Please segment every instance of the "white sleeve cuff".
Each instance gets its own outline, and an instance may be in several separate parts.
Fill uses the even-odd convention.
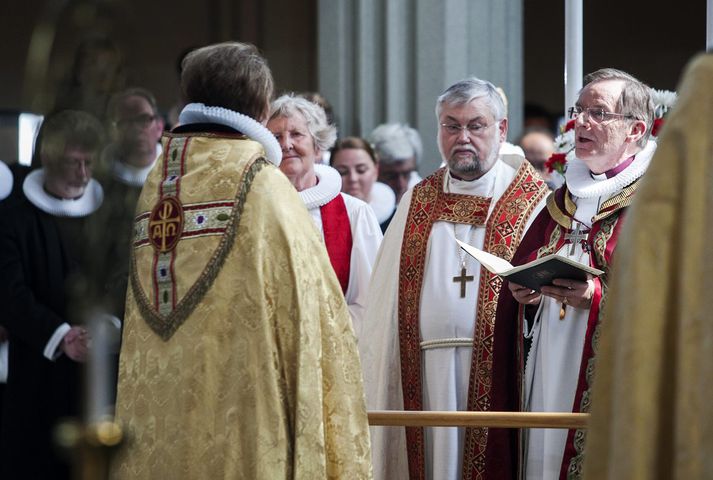
[[[56,360],[62,353],[59,349],[60,344],[65,335],[71,330],[70,324],[64,323],[57,328],[52,336],[46,345],[44,352],[44,356],[50,360]]]

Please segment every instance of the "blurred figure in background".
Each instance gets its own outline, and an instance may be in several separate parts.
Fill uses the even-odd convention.
[[[347,137],[337,141],[331,151],[331,165],[342,175],[342,191],[368,203],[372,208],[384,232],[395,210],[395,194],[389,186],[377,181],[379,166],[378,158],[371,145],[365,140],[359,137]]]
[[[104,120],[108,103],[112,95],[122,89],[125,85],[124,59],[121,51],[114,41],[107,37],[98,36],[85,39],[79,46],[76,51],[72,68],[65,83],[60,86],[53,111],[69,109],[85,111],[90,113],[100,120]]]
[[[75,324],[77,313],[69,295],[79,273],[84,244],[83,239],[87,218],[101,206],[103,194],[100,184],[92,178],[92,164],[97,161],[103,144],[103,131],[99,121],[85,112],[65,111],[47,117],[42,126],[42,141],[39,151],[43,167],[28,174],[23,183],[24,197],[14,197],[0,205],[0,267],[3,277],[0,299],[3,309],[1,321],[9,334],[9,369],[2,415],[2,429],[0,433],[0,479],[68,479],[70,470],[58,458],[52,435],[59,418],[79,415],[81,394],[79,362],[86,360],[89,337],[84,327]]]
[[[161,151],[159,140],[163,131],[164,122],[159,113],[155,98],[152,93],[142,88],[131,88],[116,94],[111,100],[107,113],[111,142],[103,152],[102,170],[96,174],[105,191],[105,201],[93,220],[93,254],[95,259],[92,265],[99,283],[95,287],[99,289],[100,302],[107,311],[121,320],[123,315],[129,266],[129,249],[133,232],[134,211],[144,183]]]
[[[393,123],[380,125],[371,132],[368,139],[374,147],[380,161],[378,180],[390,186],[396,195],[396,203],[399,203],[403,194],[421,180],[417,170],[423,151],[422,143],[419,132],[405,124]]]
[[[554,151],[554,137],[550,131],[541,127],[530,127],[524,131],[518,142],[518,143],[523,150],[526,158],[535,168],[540,174],[547,184],[552,191],[560,186],[565,180],[556,172],[549,173],[545,167],[545,163],[550,157]]]

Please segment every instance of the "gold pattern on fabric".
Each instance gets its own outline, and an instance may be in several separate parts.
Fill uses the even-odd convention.
[[[566,229],[571,231],[572,218],[576,210],[576,205],[572,199],[569,191],[565,190],[564,200],[565,204],[565,212],[562,211],[556,201],[555,192],[550,193],[547,199],[546,206],[551,218],[557,223]]]
[[[136,297],[151,285],[151,248],[135,249],[134,288],[129,288],[122,343],[116,417],[127,429],[133,440],[113,459],[111,476],[112,480],[187,479],[371,479],[370,445],[360,363],[350,317],[341,289],[333,271],[320,237],[293,187],[278,169],[257,158],[263,156],[262,147],[251,140],[192,136],[186,170],[180,189],[186,204],[234,199],[243,206],[234,224],[234,246],[224,249],[222,264],[214,266],[215,279],[197,301],[180,327],[166,340],[145,320],[145,302]],[[183,239],[177,247],[176,282],[183,299],[192,284],[203,282],[206,268],[227,235]],[[139,205],[145,212],[157,200],[156,177],[152,173]]]
[[[163,253],[168,252],[173,250],[181,237],[183,230],[184,219],[182,206],[175,196],[169,196],[163,198],[154,208],[148,218],[146,230],[148,234],[147,236],[150,243],[158,252]]]
[[[637,189],[640,181],[644,177],[641,177],[625,188],[618,194],[604,202],[600,208],[600,210],[593,218],[593,222],[597,222],[613,214],[619,210],[630,206],[633,200],[633,196]]]
[[[620,215],[607,217],[601,224],[600,228],[597,231],[592,242],[593,250],[596,260],[596,264],[606,273],[599,277],[604,285],[608,270],[610,266],[607,260],[606,251],[607,245],[614,232],[614,228],[620,217]]]
[[[232,248],[236,229],[239,224],[244,203],[254,176],[268,163],[254,152],[250,160],[242,164],[243,171],[234,172],[237,176],[233,179],[239,187],[234,198],[218,198],[223,201],[231,201],[234,205],[223,234],[213,240],[214,248],[197,251],[192,247],[193,239],[184,239],[174,248],[170,266],[158,267],[152,276],[144,276],[148,272],[142,272],[139,265],[149,259],[150,250],[135,247],[132,257],[133,267],[131,277],[131,286],[146,321],[164,340],[168,340],[183,323],[210,287],[222,266],[227,252]],[[172,163],[179,163],[184,166],[179,170],[185,173],[201,167],[199,162],[194,163],[193,159],[203,159],[200,141],[200,137],[189,142],[185,140],[184,160],[172,155],[178,150],[170,149],[170,136],[167,150]],[[175,265],[187,272],[181,277],[170,275],[174,291],[173,298],[178,299],[174,305],[165,301],[166,287],[162,285],[162,272],[170,273],[170,268]],[[177,194],[180,198],[188,200],[196,196],[195,189],[199,187],[179,177],[181,187]],[[148,179],[139,202],[141,206],[143,198],[151,198],[151,193],[160,195],[160,191],[152,190]],[[140,278],[146,279],[157,278],[157,285],[141,284]],[[159,160],[159,166],[151,172],[160,172],[164,170]],[[198,273],[194,277],[185,281],[190,272]],[[165,201],[165,197],[157,200],[158,204]],[[166,179],[161,179],[161,185],[166,185]],[[223,184],[228,180],[223,178]],[[205,185],[211,185],[210,181]]]
[[[227,202],[206,202],[190,205],[183,205],[183,212],[184,222],[182,228],[182,237],[214,235],[222,235],[225,231],[231,218],[234,205],[234,201]],[[146,213],[135,218],[133,237],[133,243],[135,247],[141,246],[149,241],[148,235],[149,229],[149,217]]]

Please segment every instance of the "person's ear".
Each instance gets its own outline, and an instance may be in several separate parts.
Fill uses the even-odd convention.
[[[646,131],[647,127],[646,123],[641,120],[636,120],[632,122],[629,128],[627,136],[627,140],[631,143],[635,143],[639,141],[644,135]]]
[[[499,123],[498,127],[499,129],[499,137],[501,142],[505,142],[507,138],[508,126],[508,120],[507,118],[503,118]]]

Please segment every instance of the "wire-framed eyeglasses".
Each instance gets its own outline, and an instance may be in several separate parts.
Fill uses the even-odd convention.
[[[597,123],[600,123],[610,118],[617,118],[636,119],[633,115],[605,111],[601,108],[583,108],[578,106],[568,108],[569,118],[572,119],[576,119],[581,113],[586,113],[588,118]]]
[[[497,120],[496,122],[489,124],[471,123],[467,125],[462,125],[454,123],[441,123],[440,126],[444,129],[447,134],[452,136],[459,135],[462,131],[466,131],[470,136],[479,136],[484,134],[486,129],[493,125],[498,124]]]

